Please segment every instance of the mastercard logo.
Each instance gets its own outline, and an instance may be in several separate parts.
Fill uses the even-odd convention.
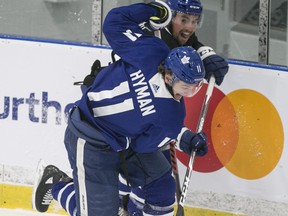
[[[196,157],[193,170],[204,173],[214,172],[220,169],[226,168],[230,172],[236,176],[243,179],[252,180],[261,178],[269,174],[276,166],[280,160],[284,145],[284,131],[281,119],[276,109],[270,101],[262,94],[256,91],[248,89],[238,89],[226,95],[215,86],[210,102],[203,129],[208,138],[209,153],[202,157]],[[207,89],[207,84],[205,84],[196,96],[189,98],[185,98],[186,114],[185,125],[193,131],[197,130],[196,129],[204,97]],[[187,166],[189,158],[184,152],[177,151],[177,156],[180,162]]]

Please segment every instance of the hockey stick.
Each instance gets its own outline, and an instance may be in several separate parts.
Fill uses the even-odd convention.
[[[179,177],[178,166],[176,153],[175,146],[176,143],[174,142],[170,142],[170,150],[171,162],[173,174],[176,184],[176,194],[177,204],[178,204],[180,199],[181,193],[180,179]]]
[[[184,179],[184,183],[183,181],[181,196],[179,200],[178,205],[176,216],[184,216],[184,204],[186,197],[190,180],[193,169],[194,162],[196,154],[196,151],[193,151],[190,157],[188,165]],[[211,96],[212,96],[213,91],[215,83],[215,77],[212,75],[210,78],[203,103],[196,131],[197,133],[201,132],[204,124]]]

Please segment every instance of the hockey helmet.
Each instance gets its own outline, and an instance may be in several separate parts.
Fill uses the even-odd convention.
[[[167,0],[167,4],[168,4],[172,11],[181,12],[181,13],[197,15],[201,16],[201,15],[203,8],[201,3],[200,0]]]
[[[168,70],[171,70],[173,75],[178,79],[186,83],[190,84],[194,84],[198,83],[202,81],[205,75],[205,71],[203,63],[200,57],[200,56],[195,49],[190,46],[182,46],[184,47],[179,47],[172,49],[165,60],[164,64],[164,68]]]

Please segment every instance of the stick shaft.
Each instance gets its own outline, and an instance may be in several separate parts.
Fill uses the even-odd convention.
[[[184,216],[184,204],[185,202],[191,176],[193,169],[194,162],[196,154],[196,153],[197,152],[193,151],[189,159],[189,162],[186,171],[183,184],[182,186],[181,195],[178,205],[176,216]],[[209,105],[210,99],[212,95],[215,83],[215,77],[213,76],[212,75],[209,81],[205,96],[202,107],[201,111],[200,116],[196,130],[197,132],[198,133],[202,131],[206,116]]]

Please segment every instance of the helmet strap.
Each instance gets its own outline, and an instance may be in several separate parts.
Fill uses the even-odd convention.
[[[171,77],[171,81],[170,79],[169,84],[172,88],[177,80],[178,82],[179,80],[172,71]]]

